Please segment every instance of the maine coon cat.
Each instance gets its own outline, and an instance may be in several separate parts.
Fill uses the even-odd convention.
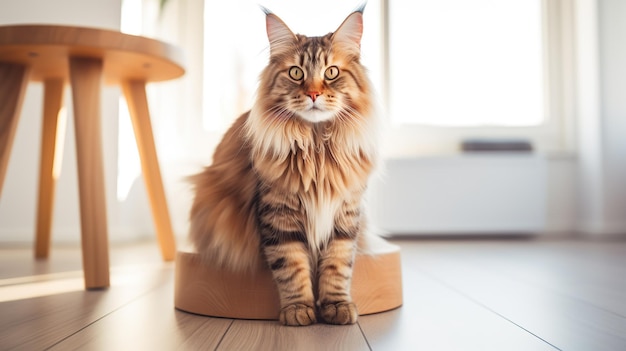
[[[351,324],[356,322],[358,314],[350,295],[352,268],[357,248],[365,238],[365,218],[362,209],[362,199],[377,159],[376,120],[370,85],[360,61],[360,45],[363,23],[362,8],[348,16],[335,32],[319,37],[309,37],[293,33],[280,18],[266,10],[266,28],[270,46],[269,63],[262,73],[256,100],[251,110],[238,118],[227,132],[214,153],[212,164],[201,173],[192,177],[195,194],[190,216],[190,239],[200,254],[212,263],[234,271],[242,271],[264,263],[271,269],[280,297],[281,309],[279,319],[284,325],[310,325],[320,318],[325,322],[335,324]]]

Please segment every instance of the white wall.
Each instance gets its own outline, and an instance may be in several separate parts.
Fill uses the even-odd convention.
[[[121,0],[57,0],[53,1],[41,0],[22,0],[18,1],[8,0],[0,0],[0,24],[17,24],[32,23],[65,24],[86,26],[113,29],[119,29],[120,25],[120,18]]]
[[[604,165],[604,187],[603,191],[605,195],[604,214],[605,232],[626,233],[626,227],[626,1],[620,0],[601,0],[599,4],[599,38],[600,58],[599,62],[601,82],[600,87],[601,94],[602,134],[602,141],[601,145]]]
[[[577,0],[577,19],[580,25],[579,38],[577,48],[577,61],[579,76],[577,89],[578,111],[578,189],[578,209],[577,226],[581,232],[596,235],[626,234],[626,143],[626,100],[623,95],[626,90],[626,50],[623,43],[626,42],[626,24],[623,20],[626,16],[626,2],[619,0]]]

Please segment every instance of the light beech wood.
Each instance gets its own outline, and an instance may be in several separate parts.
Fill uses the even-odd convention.
[[[247,319],[278,319],[280,308],[277,290],[270,271],[266,266],[258,267],[255,271],[247,273],[234,273],[212,266],[197,253],[190,251],[178,251],[177,256],[175,278],[175,307],[181,310],[208,316]],[[393,309],[402,305],[402,285],[400,255],[400,248],[381,240],[372,244],[372,253],[357,255],[354,267],[351,293],[360,315],[372,314]]]
[[[216,351],[243,350],[291,350],[304,351],[335,350],[369,350],[367,342],[358,325],[337,326],[335,325],[317,324],[301,328],[285,327],[276,322],[264,322],[245,320],[235,320],[218,347]]]
[[[63,142],[66,125],[66,116],[61,114],[63,104],[65,83],[63,78],[52,78],[44,81],[44,99],[40,164],[38,207],[36,221],[35,258],[45,258],[49,257],[51,232],[53,217],[53,209],[57,179],[59,175],[63,149]]]
[[[142,171],[148,194],[152,212],[153,219],[163,259],[169,261],[174,260],[176,251],[173,232],[168,209],[155,146],[150,117],[144,81],[133,80],[122,82],[122,89],[126,98],[134,130],[136,140],[141,161]]]
[[[182,52],[174,46],[149,38],[125,34],[115,31],[93,28],[52,25],[13,25],[9,26],[0,26],[0,62],[12,62],[32,67],[31,80],[40,81],[54,77],[69,77],[69,68],[67,58],[71,56],[99,58],[103,59],[103,76],[106,83],[115,84],[122,80],[135,79],[153,82],[167,80],[179,77],[184,74]]]
[[[105,189],[101,143],[101,125],[100,108],[102,59],[71,57],[70,62],[70,74],[74,105],[75,131],[78,171],[81,219],[81,235],[83,254],[83,268],[85,272],[85,288],[101,288],[109,286],[108,234],[106,210]]]
[[[0,195],[1,195],[10,155],[19,117],[22,102],[29,77],[29,69],[26,65],[5,63],[0,61]]]
[[[178,78],[184,74],[182,54],[178,48],[156,40],[103,29],[52,25],[0,25],[0,192],[2,187],[25,88],[28,80],[45,82],[44,116],[35,256],[45,258],[49,253],[54,198],[55,172],[59,171],[61,147],[60,134],[65,130],[58,118],[63,98],[63,82],[69,81],[72,86],[74,108],[81,209],[81,223],[85,284],[86,288],[100,288],[109,286],[107,227],[101,143],[100,110],[100,92],[102,83],[121,84],[126,92],[136,133],[146,183],[152,207],[158,239],[164,260],[173,260],[175,253],[175,243],[154,144],[145,94],[145,83]]]

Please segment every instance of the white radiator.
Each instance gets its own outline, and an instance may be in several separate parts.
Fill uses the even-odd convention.
[[[499,234],[540,233],[545,227],[546,205],[546,161],[543,156],[526,153],[478,153],[453,156],[386,160],[382,177],[373,181],[368,201],[368,208],[373,226],[383,232],[394,234]]]

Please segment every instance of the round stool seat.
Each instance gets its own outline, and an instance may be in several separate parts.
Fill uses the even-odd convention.
[[[24,24],[23,25],[0,26],[0,61],[24,64],[30,67],[29,80],[34,81],[43,81],[50,78],[68,78],[70,74],[68,57],[86,57],[103,59],[103,76],[105,83],[116,84],[125,80],[141,80],[149,82],[155,82],[178,78],[184,74],[182,50],[172,45],[150,38],[132,35],[104,29],[55,25]]]
[[[278,319],[280,308],[278,293],[270,271],[265,265],[257,268],[254,272],[234,274],[211,266],[202,261],[198,254],[192,251],[178,251],[176,259],[175,284],[175,307],[180,310],[207,316],[244,319]],[[372,253],[367,255],[357,255],[354,266],[351,293],[360,315],[376,313],[393,309],[402,305],[402,292],[400,248],[381,239],[372,245]]]

